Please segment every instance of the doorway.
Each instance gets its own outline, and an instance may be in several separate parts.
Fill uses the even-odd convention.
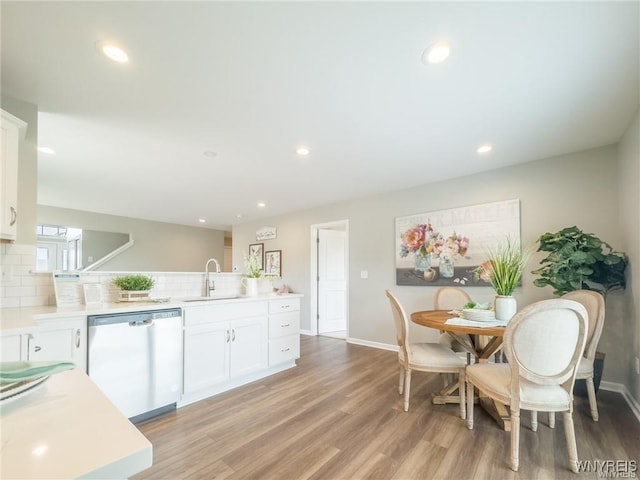
[[[345,339],[348,338],[348,244],[348,219],[324,224],[312,225],[311,230],[311,308],[312,330],[313,334]]]

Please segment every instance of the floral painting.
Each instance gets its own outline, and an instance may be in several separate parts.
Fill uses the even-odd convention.
[[[396,285],[436,286],[448,285],[467,286],[486,286],[485,282],[474,276],[474,270],[486,259],[487,251],[506,236],[519,241],[520,235],[520,210],[519,199],[511,200],[431,212],[396,218]]]

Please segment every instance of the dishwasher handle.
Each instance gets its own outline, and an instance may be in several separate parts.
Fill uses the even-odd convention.
[[[151,319],[146,319],[148,320],[144,320],[128,322],[129,327],[139,327],[152,326],[155,322]]]

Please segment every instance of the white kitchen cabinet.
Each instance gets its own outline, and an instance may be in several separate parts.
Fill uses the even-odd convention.
[[[231,381],[265,369],[268,365],[268,356],[267,347],[268,337],[267,302],[262,302],[194,306],[184,308],[184,394],[188,395],[212,389]]]
[[[33,361],[71,361],[79,368],[86,372],[86,352],[87,338],[86,317],[77,317],[73,318],[40,320],[37,327],[32,333],[28,334],[26,360]]]
[[[0,133],[0,239],[9,240],[15,240],[16,236],[18,215],[17,205],[18,189],[18,157],[20,141],[24,138],[27,124],[4,110],[0,110],[1,114]]]
[[[34,327],[19,333],[3,333],[0,337],[0,361],[69,361],[75,363],[77,367],[86,373],[86,353],[87,339],[86,316],[37,320]]]
[[[300,355],[300,298],[282,298],[269,301],[269,366],[275,365],[285,362],[297,359]]]
[[[0,339],[0,361],[5,362],[19,361],[24,359],[23,352],[27,352],[25,346],[23,345],[26,341],[27,337],[19,334],[13,334],[9,335],[3,335]]]

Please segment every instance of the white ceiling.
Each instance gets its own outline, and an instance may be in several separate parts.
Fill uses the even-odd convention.
[[[1,2],[2,93],[39,106],[39,144],[55,148],[57,156],[38,155],[38,203],[202,227],[196,219],[206,218],[208,227],[219,228],[325,204],[404,188],[617,142],[639,106],[639,3],[581,2],[492,3],[376,2],[256,2]],[[426,66],[419,61],[426,46],[443,39],[452,44],[452,56],[443,64]],[[130,63],[117,65],[98,52],[95,43],[106,40],[117,41],[129,52]],[[484,141],[496,144],[493,153],[479,158],[474,149]],[[307,158],[298,158],[294,149],[303,143],[312,150]],[[205,150],[217,152],[215,159],[202,155]]]

